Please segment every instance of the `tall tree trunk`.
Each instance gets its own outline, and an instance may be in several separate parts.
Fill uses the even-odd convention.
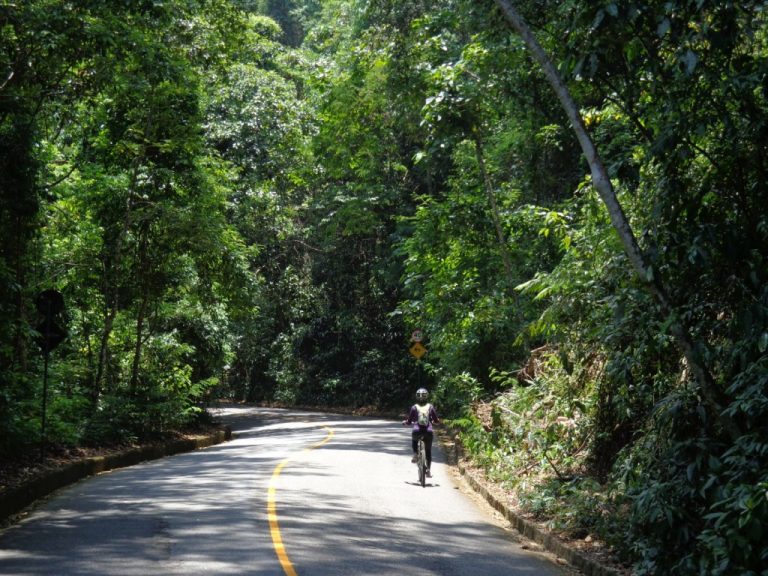
[[[23,232],[15,236],[17,239],[13,262],[15,270],[15,283],[16,287],[14,291],[16,316],[15,320],[13,344],[13,361],[16,368],[19,372],[24,373],[28,372],[28,339],[26,335],[28,331],[27,326],[29,320],[26,305],[26,263],[25,258],[28,249],[27,236]]]
[[[106,309],[103,332],[101,341],[98,366],[93,391],[92,405],[95,409],[101,392],[108,359],[109,341],[118,309],[118,287],[124,238],[126,238],[133,219],[133,211],[139,172],[146,153],[146,145],[141,145],[132,162],[132,169],[121,229],[116,239],[112,259],[112,277],[105,277],[105,305]],[[143,142],[149,142],[153,124],[151,110],[146,119],[143,131]]]
[[[109,350],[109,341],[118,309],[118,285],[122,260],[123,242],[127,235],[131,224],[135,190],[140,163],[139,156],[135,161],[125,205],[121,229],[115,241],[115,245],[110,257],[111,274],[105,270],[105,310],[104,323],[100,345],[97,369],[91,395],[92,409],[95,409],[103,389]]]
[[[135,395],[138,389],[139,372],[143,341],[143,331],[149,300],[148,290],[144,289],[136,323],[136,337],[130,382],[130,391],[131,395]]]
[[[738,426],[724,411],[722,395],[699,352],[700,343],[696,343],[680,319],[670,300],[668,291],[661,278],[648,262],[639,245],[621,205],[618,200],[607,172],[581,116],[580,111],[558,71],[522,17],[508,0],[495,0],[508,23],[520,36],[541,68],[566,113],[590,167],[593,185],[607,208],[612,225],[616,230],[631,264],[640,278],[648,288],[658,303],[664,315],[672,319],[670,330],[685,358],[691,371],[698,383],[701,393],[713,416],[733,439],[741,435]]]
[[[87,318],[84,310],[80,310],[81,322],[83,329],[82,337],[85,347],[85,355],[87,368],[85,386],[86,390],[93,390],[93,381],[95,373],[94,368],[94,351],[91,338],[92,334],[92,328],[91,324]]]
[[[29,338],[29,311],[27,307],[28,289],[28,270],[36,249],[33,244],[39,209],[39,197],[36,181],[39,166],[34,156],[36,125],[35,102],[8,106],[5,131],[10,133],[3,135],[0,141],[0,224],[2,228],[0,232],[0,262],[7,271],[3,279],[7,282],[1,291],[2,297],[7,298],[9,319],[14,333],[5,335],[4,344],[11,343],[12,351],[10,359],[15,369],[23,373],[28,372]],[[10,102],[21,98],[10,93],[7,97]]]
[[[149,299],[149,274],[147,274],[147,268],[149,264],[147,260],[147,247],[148,241],[146,229],[142,234],[140,242],[139,257],[139,280],[141,284],[141,291],[142,295],[136,322],[136,336],[130,383],[130,392],[132,396],[136,394],[138,386],[140,362],[143,340],[143,331]]]

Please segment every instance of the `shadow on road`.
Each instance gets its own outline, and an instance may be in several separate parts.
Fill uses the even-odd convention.
[[[155,574],[283,575],[277,561],[266,516],[268,488],[277,464],[289,459],[277,489],[279,526],[289,555],[300,575],[399,575],[403,572],[447,576],[457,574],[500,575],[557,574],[548,563],[520,553],[501,529],[494,528],[476,514],[465,515],[467,505],[444,477],[436,475],[424,490],[416,481],[416,468],[410,462],[410,431],[391,421],[269,409],[223,410],[218,416],[233,428],[234,439],[225,444],[97,476],[68,488],[38,508],[26,520],[0,534],[0,574],[115,575],[125,576]],[[329,435],[328,427],[335,432],[332,441],[318,450],[305,450]],[[436,443],[433,461],[438,465],[445,460]]]

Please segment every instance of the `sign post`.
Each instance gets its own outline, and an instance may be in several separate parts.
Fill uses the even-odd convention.
[[[37,295],[36,305],[38,312],[43,318],[36,328],[40,336],[38,342],[43,352],[44,358],[43,392],[42,397],[41,434],[40,458],[43,462],[45,458],[46,430],[46,421],[48,386],[49,353],[67,337],[67,331],[59,324],[58,315],[64,311],[64,299],[61,293],[50,288]]]
[[[420,360],[423,355],[428,351],[420,342],[415,342],[410,346],[409,351],[412,356],[418,360]]]
[[[422,344],[423,336],[423,332],[421,329],[413,330],[411,337],[411,344],[409,348],[409,352],[417,360],[417,386],[421,388],[421,368],[420,361],[427,351],[426,347]]]

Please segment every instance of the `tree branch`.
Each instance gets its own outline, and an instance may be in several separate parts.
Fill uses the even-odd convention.
[[[540,67],[567,115],[591,170],[592,183],[607,208],[612,225],[618,233],[625,251],[636,273],[655,298],[665,316],[673,320],[669,330],[674,337],[699,385],[700,392],[715,418],[730,437],[734,440],[740,436],[740,430],[734,421],[724,411],[719,390],[709,370],[704,364],[697,344],[681,321],[669,298],[667,290],[658,274],[648,262],[639,245],[629,222],[617,197],[601,158],[587,130],[579,109],[558,71],[522,17],[508,0],[495,0],[508,23],[520,36]]]

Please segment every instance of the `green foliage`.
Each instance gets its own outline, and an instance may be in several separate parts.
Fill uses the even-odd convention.
[[[32,390],[29,380],[21,376],[6,372],[4,376],[5,380],[0,397],[0,407],[5,415],[0,425],[3,440],[0,449],[0,456],[7,457],[23,453],[29,445],[40,439],[41,432],[39,415],[40,403]]]
[[[209,2],[199,10],[179,1],[147,8],[89,6],[77,11],[51,7],[47,2],[30,2],[2,8],[8,24],[3,27],[3,69],[2,102],[21,102],[18,95],[27,94],[28,108],[0,110],[3,130],[22,121],[26,129],[1,132],[15,138],[14,154],[0,149],[0,163],[16,163],[28,176],[28,184],[2,187],[20,191],[30,202],[3,208],[2,217],[23,225],[24,232],[3,226],[3,230],[20,238],[15,254],[3,253],[3,277],[16,279],[16,287],[2,295],[4,341],[2,404],[4,427],[0,451],[21,450],[38,440],[42,370],[29,326],[36,324],[32,288],[54,285],[64,293],[69,340],[51,355],[52,379],[47,440],[65,444],[140,439],[187,423],[230,359],[229,309],[222,302],[237,302],[250,289],[246,248],[224,213],[230,171],[202,139],[201,82],[203,72],[219,71],[239,43],[234,38],[238,17],[224,2]],[[29,138],[29,147],[19,146],[19,137]],[[30,72],[12,69],[22,61]]]
[[[46,430],[46,439],[58,445],[71,446],[79,446],[85,438],[85,426],[89,412],[88,399],[72,390],[62,390],[55,386],[49,401]]]
[[[760,573],[766,556],[762,527],[766,512],[764,492],[766,445],[763,437],[743,436],[733,447],[717,443],[705,435],[706,424],[694,398],[685,395],[661,405],[655,414],[657,425],[632,451],[620,468],[632,506],[632,519],[625,546],[641,560],[638,564],[639,573],[656,573],[659,569],[684,573]],[[678,546],[688,551],[684,554],[675,553]]]
[[[612,545],[618,545],[616,535],[622,532],[626,519],[617,503],[621,499],[618,495],[590,477],[575,477],[567,480],[551,479],[528,491],[520,493],[520,505],[533,514],[546,521],[546,525],[552,530],[580,539],[590,537]]]
[[[452,419],[454,423],[462,427],[462,419],[471,418],[471,408],[482,396],[483,389],[480,383],[468,373],[457,374],[438,378],[438,383],[434,391],[435,403],[440,406],[441,413],[444,417]]]
[[[657,282],[667,289],[673,314],[667,318],[628,265],[559,103],[519,40],[511,35],[492,2],[353,0],[271,2],[264,0],[67,5],[35,0],[0,7],[0,455],[31,448],[38,438],[43,363],[35,343],[35,294],[45,286],[65,294],[68,340],[52,354],[49,440],[63,444],[137,441],[191,422],[214,392],[238,400],[390,407],[407,404],[417,383],[432,388],[441,413],[452,418],[470,452],[528,508],[556,528],[609,541],[639,573],[756,574],[765,566],[768,388],[768,218],[765,211],[768,128],[768,28],[764,3],[686,0],[655,2],[516,2],[566,79]],[[684,325],[738,434],[725,434],[711,405],[698,396],[696,378],[669,331]],[[428,355],[416,365],[407,353],[409,332],[422,328]]]

